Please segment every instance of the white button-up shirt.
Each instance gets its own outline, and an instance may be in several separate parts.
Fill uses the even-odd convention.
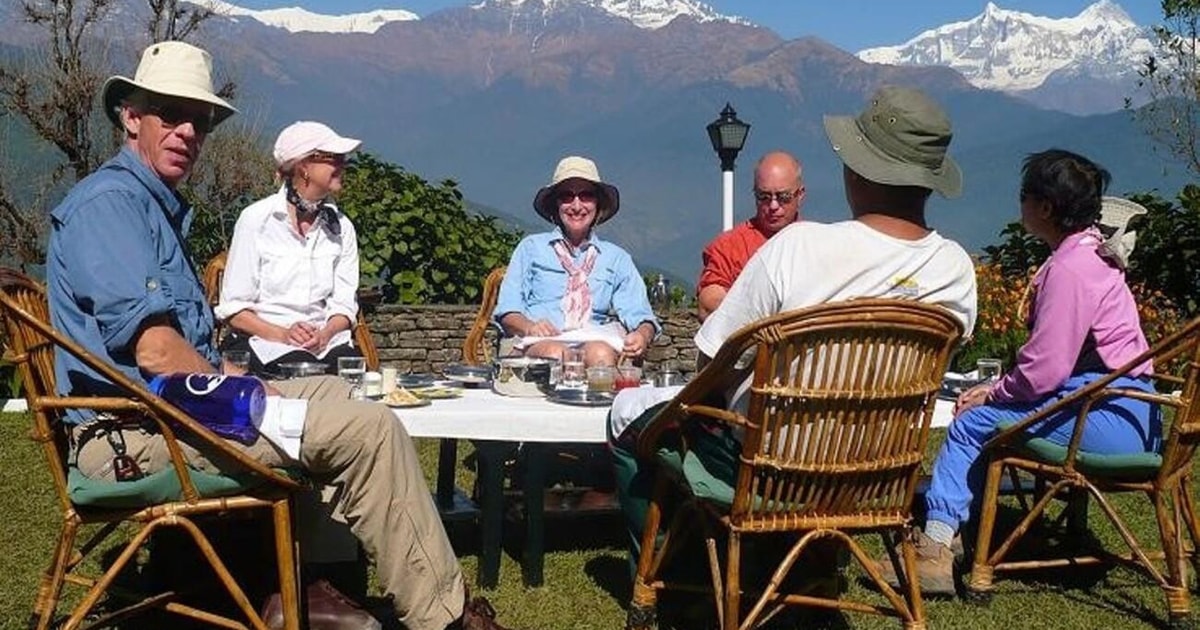
[[[345,315],[353,325],[357,314],[356,292],[359,280],[359,262],[356,235],[352,222],[339,211],[340,235],[331,235],[318,220],[305,235],[300,235],[289,218],[285,194],[282,187],[279,192],[252,204],[242,212],[236,223],[230,247],[218,306],[214,309],[217,317],[225,321],[242,310],[250,309],[267,322],[286,327],[302,320],[320,328],[334,315]]]

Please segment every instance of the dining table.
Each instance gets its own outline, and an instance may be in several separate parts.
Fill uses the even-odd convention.
[[[479,563],[477,581],[483,588],[492,588],[498,583],[504,515],[503,460],[518,444],[523,449],[527,464],[521,487],[525,509],[525,537],[521,561],[523,581],[529,587],[543,584],[546,459],[554,446],[568,444],[603,444],[607,442],[606,427],[609,407],[572,405],[554,402],[542,397],[515,397],[500,395],[487,388],[463,388],[461,397],[433,400],[426,406],[394,409],[396,416],[413,438],[446,438],[471,440],[475,447],[477,460],[481,558]],[[442,511],[455,509],[454,472],[455,459],[443,450],[437,474],[435,500]]]
[[[425,406],[395,408],[394,413],[412,438],[443,438],[436,482],[435,500],[443,513],[454,511],[463,498],[455,498],[455,458],[453,449],[447,454],[446,445],[460,439],[471,440],[476,450],[481,552],[477,580],[481,587],[492,588],[498,584],[504,516],[503,460],[518,445],[523,449],[527,464],[521,488],[525,507],[525,539],[520,562],[523,580],[528,587],[543,584],[546,459],[556,445],[573,444],[605,444],[607,439],[608,406],[586,406],[554,402],[543,397],[515,397],[502,395],[484,388],[462,388],[460,397],[434,400]],[[939,398],[935,406],[933,426],[947,426],[952,418],[953,401]]]

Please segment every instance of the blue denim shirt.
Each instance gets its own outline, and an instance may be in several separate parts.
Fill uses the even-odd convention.
[[[133,343],[141,324],[150,316],[166,315],[183,337],[213,364],[220,358],[212,344],[213,316],[199,280],[181,243],[191,224],[191,208],[127,147],[76,185],[51,213],[51,228],[46,267],[49,306],[54,327],[98,357],[137,381],[146,382],[154,376],[140,372],[135,359]],[[61,349],[56,354],[56,390],[62,395],[105,395],[114,393],[110,383]],[[68,415],[68,421],[85,422],[87,416],[77,411]]]
[[[545,319],[561,330],[565,319],[560,302],[566,290],[568,276],[553,250],[553,243],[563,238],[561,230],[526,236],[515,249],[500,288],[493,316],[498,321],[508,313],[517,312],[534,321]],[[591,321],[596,324],[605,323],[611,310],[628,332],[644,322],[650,322],[657,332],[660,327],[650,306],[644,281],[628,253],[615,244],[593,237],[575,252],[573,258],[577,264],[581,263],[588,248],[596,248],[598,252],[594,267],[587,279],[592,301]]]

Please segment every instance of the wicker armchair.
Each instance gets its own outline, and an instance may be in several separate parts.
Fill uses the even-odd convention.
[[[368,370],[377,371],[381,368],[378,350],[370,333],[362,308],[360,306],[352,331],[356,348],[362,353]],[[228,252],[222,251],[213,257],[205,267],[203,275],[203,286],[210,305],[214,307],[220,302],[220,291],[227,260]],[[214,330],[214,342],[219,340],[223,326],[219,321]]]
[[[1196,319],[1125,365],[1081,389],[1007,427],[985,444],[983,454],[987,462],[987,474],[981,502],[980,520],[968,593],[985,601],[991,594],[995,572],[1062,567],[1068,571],[1077,566],[1102,563],[1121,563],[1143,571],[1164,589],[1171,626],[1189,627],[1188,559],[1195,563],[1194,547],[1200,542],[1200,523],[1197,519],[1189,484],[1194,454],[1200,439],[1200,321]],[[1081,494],[1095,499],[1130,551],[1118,554],[1104,549],[1088,549],[1070,558],[1012,560],[1009,553],[1040,518],[1044,517],[1056,497],[1071,498]],[[1172,412],[1161,452],[1136,455],[1103,455],[1084,451],[1079,447],[1090,408],[1105,398],[1120,395],[1152,402]],[[1021,500],[1027,513],[1001,543],[992,543],[997,518],[999,489],[1006,477],[1016,479],[1021,472],[1039,479],[1032,502]],[[1144,549],[1107,497],[1118,492],[1142,493],[1149,499],[1160,533],[1161,551]],[[1063,410],[1079,407],[1073,438],[1066,448],[1025,434],[1027,427]],[[1156,389],[1176,394],[1156,394],[1110,387],[1111,382],[1151,358],[1159,371],[1173,364],[1182,364],[1182,374],[1156,374]],[[1060,515],[1064,521],[1072,518],[1070,503]],[[1185,527],[1193,547],[1184,546],[1183,533]]]
[[[901,595],[887,585],[853,535],[874,532],[900,539],[908,575],[914,575],[915,553],[910,536],[911,506],[930,427],[935,400],[951,352],[963,332],[959,321],[942,308],[910,301],[863,299],[778,314],[741,329],[727,340],[714,359],[649,424],[638,440],[638,458],[657,463],[656,485],[644,529],[627,628],[653,628],[659,591],[711,592],[722,629],[759,627],[786,606],[812,606],[898,616],[910,630],[924,628],[923,605],[917,585],[908,584]],[[848,548],[883,593],[891,608],[823,596],[809,583],[788,578],[802,552],[822,538]],[[688,444],[689,426],[701,420],[744,431],[734,479],[707,472]],[[743,540],[788,533],[789,548],[764,586],[742,583]],[[752,384],[747,415],[705,404],[749,350],[754,352]],[[703,534],[712,579],[692,580],[692,575],[673,576],[670,569],[694,534]],[[673,496],[679,500],[665,535],[659,536],[664,506]],[[718,552],[718,534],[725,536],[725,553]],[[798,590],[784,591],[798,581]]]
[[[44,288],[20,273],[0,269],[0,310],[7,337],[5,359],[17,365],[33,421],[32,439],[41,445],[57,495],[63,524],[51,564],[41,579],[29,626],[33,628],[101,626],[155,607],[216,625],[262,629],[266,627],[244,592],[195,521],[198,517],[268,516],[273,519],[275,552],[286,628],[296,630],[300,625],[300,606],[295,546],[292,539],[291,492],[299,488],[297,482],[232,448],[206,428],[82,348],[51,327]],[[151,419],[166,440],[172,466],[133,482],[105,482],[88,479],[71,463],[70,427],[64,423],[64,411],[71,408],[90,409],[107,416],[92,422],[117,422],[130,416]],[[176,593],[141,594],[114,587],[113,582],[157,529],[175,527],[187,534],[244,616],[243,620],[232,619],[182,603]],[[64,349],[117,386],[124,396],[96,397],[65,397],[55,394],[54,349]],[[120,525],[130,525],[136,530],[116,560],[98,577],[83,573],[84,558],[108,536],[128,530]],[[178,436],[186,436],[188,444],[211,456],[219,456],[242,469],[234,477],[203,473],[186,465]],[[85,587],[86,593],[65,619],[55,619],[63,587],[66,583]],[[129,603],[122,607],[97,611],[97,605],[106,593],[110,599]],[[82,526],[103,524],[89,540],[78,540]]]

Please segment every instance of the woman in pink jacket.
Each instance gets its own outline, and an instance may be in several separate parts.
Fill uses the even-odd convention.
[[[1033,279],[1033,299],[1028,318],[1029,336],[1012,369],[994,382],[981,384],[961,394],[945,441],[933,465],[932,483],[926,497],[928,515],[924,531],[918,534],[918,564],[923,592],[953,594],[951,541],[968,516],[986,471],[979,459],[982,444],[997,432],[997,424],[1018,420],[1128,362],[1149,348],[1122,267],[1102,246],[1105,239],[1097,227],[1109,173],[1085,157],[1063,150],[1054,149],[1030,155],[1024,161],[1020,196],[1022,224],[1027,231],[1049,245],[1053,252]],[[1080,449],[1102,454],[1126,454],[1156,451],[1161,441],[1161,418],[1158,406],[1126,397],[1113,397],[1090,409]],[[1030,433],[1065,446],[1071,439],[1077,410],[1056,414],[1031,427]],[[1154,367],[1147,361],[1113,383],[1113,387],[1153,391],[1148,377]]]

